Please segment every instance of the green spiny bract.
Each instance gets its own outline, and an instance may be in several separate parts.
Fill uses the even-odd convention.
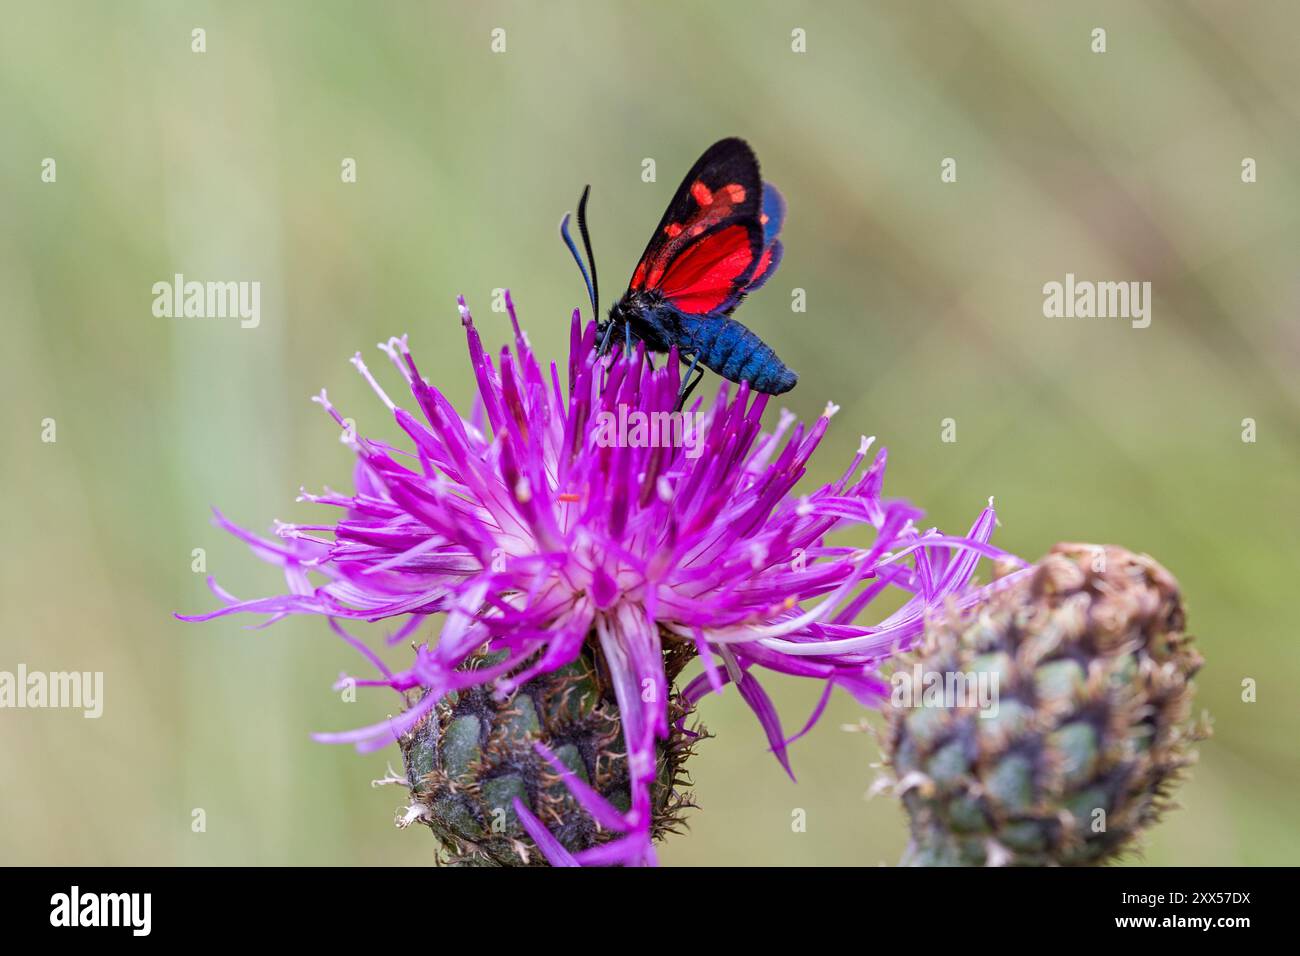
[[[449,694],[400,741],[412,803],[404,820],[419,819],[431,828],[441,844],[440,862],[450,865],[491,866],[547,865],[544,858],[522,827],[512,804],[516,796],[538,816],[564,846],[574,853],[619,836],[601,828],[571,795],[562,779],[532,747],[536,740],[546,745],[566,767],[578,775],[620,811],[629,810],[630,796],[626,751],[618,708],[604,675],[603,660],[593,641],[578,659],[565,667],[529,680],[505,701],[494,701],[490,687],[476,687]],[[658,747],[658,782],[653,791],[655,837],[676,831],[685,810],[693,805],[683,764],[703,730],[682,730],[688,710],[674,691],[667,702],[673,736]],[[691,655],[677,644],[664,655],[669,686]],[[482,653],[465,666],[479,668],[502,658]]]
[[[902,863],[913,865],[1087,865],[1112,861],[1170,805],[1168,794],[1195,755],[1190,745],[1209,729],[1189,719],[1194,688],[1190,681],[1203,662],[1184,633],[1184,613],[1176,580],[1151,558],[1113,547],[1061,543],[1029,573],[975,609],[932,621],[917,654],[902,666],[933,675],[983,675],[997,702],[982,717],[977,702],[887,708],[884,749],[894,788],[909,814],[912,839]]]

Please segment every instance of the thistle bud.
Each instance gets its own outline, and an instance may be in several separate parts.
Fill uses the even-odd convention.
[[[1059,544],[1038,564],[1011,577],[982,604],[932,620],[915,655],[901,662],[900,671],[913,684],[918,674],[928,686],[887,708],[884,747],[891,782],[909,817],[912,840],[902,862],[908,865],[1089,865],[1113,861],[1170,806],[1169,793],[1196,755],[1191,745],[1209,729],[1190,719],[1194,676],[1203,662],[1184,632],[1184,612],[1176,579],[1153,559],[1111,546]]]
[[[399,741],[412,803],[399,819],[401,827],[417,820],[427,825],[439,840],[439,861],[447,865],[482,866],[548,865],[519,818],[515,800],[542,822],[565,850],[576,854],[619,836],[579,802],[563,775],[571,773],[621,815],[630,812],[632,799],[622,721],[597,647],[589,645],[576,662],[532,678],[503,700],[480,684],[446,695]],[[693,805],[684,764],[703,731],[684,728],[690,709],[675,692],[667,703],[673,733],[658,745],[655,783],[651,787],[653,838],[676,831],[685,811]],[[505,654],[473,657],[464,667],[475,670],[500,661]],[[688,655],[670,654],[665,664],[670,674],[685,664]]]

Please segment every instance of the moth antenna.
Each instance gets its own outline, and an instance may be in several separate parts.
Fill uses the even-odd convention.
[[[584,188],[578,207],[577,215],[579,227],[591,273],[591,278],[593,310],[596,320],[599,321],[599,290],[597,269],[596,265],[586,217],[586,207],[591,185],[587,184]]]
[[[578,208],[578,221],[588,260],[592,263],[590,272],[581,257],[568,229],[570,214],[566,213],[560,225],[560,230],[562,238],[579,268],[585,283],[592,306],[594,319],[599,322],[598,288],[595,284],[595,268],[585,216],[585,208],[590,188],[589,184],[584,189]]]
[[[587,269],[580,256],[575,244],[569,234],[568,227],[570,214],[566,213],[561,221],[560,230],[562,238],[579,268],[585,283],[589,298],[593,304],[593,310],[595,302],[593,286]]]

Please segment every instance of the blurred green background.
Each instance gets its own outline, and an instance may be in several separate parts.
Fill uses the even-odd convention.
[[[492,289],[509,285],[538,352],[562,357],[581,285],[554,227],[590,181],[594,235],[608,298],[625,278],[684,170],[717,137],[745,135],[790,203],[782,270],[740,313],[802,376],[787,405],[810,418],[830,399],[842,405],[809,482],[837,477],[864,432],[891,449],[887,492],[915,500],[939,526],[963,530],[990,494],[998,497],[1001,545],[1034,559],[1060,539],[1114,542],[1155,555],[1181,579],[1206,665],[1198,687],[1217,728],[1175,812],[1151,836],[1145,861],[1175,865],[1298,863],[1300,645],[1292,602],[1300,548],[1300,270],[1300,11],[1294,3],[531,3],[3,3],[0,26],[0,301],[4,340],[0,669],[105,671],[105,714],[97,722],[72,711],[0,711],[0,863],[428,864],[432,837],[392,827],[403,793],[369,785],[397,755],[313,744],[307,733],[370,724],[395,706],[384,690],[345,703],[329,684],[363,663],[315,618],[248,632],[240,619],[184,626],[170,614],[214,607],[190,553],[205,548],[208,570],[240,598],[278,592],[282,578],[208,523],[210,504],[255,530],[320,514],[293,499],[299,487],[349,486],[351,459],[311,396],[322,386],[364,434],[392,435],[385,412],[346,361],[359,348],[384,377],[374,342],[407,331],[424,372],[463,405],[472,393],[453,296],[465,293],[489,342],[505,341],[505,316],[490,311]],[[786,780],[737,694],[705,699],[700,715],[715,734],[693,762],[701,809],[661,853],[667,864],[869,864],[896,862],[906,839],[901,814],[887,799],[863,800],[878,754],[871,736],[841,730],[860,715],[845,697],[792,753],[799,784]],[[1149,280],[1155,289],[1152,324],[1043,318],[1042,285],[1071,273],[1094,280]],[[260,280],[262,323],[153,317],[151,284],[179,272],[193,279]],[[816,688],[769,680],[790,725],[803,722]],[[957,183],[940,183],[942,158],[957,159]],[[358,182],[340,182],[342,158],[356,158]],[[1241,182],[1242,158],[1258,161],[1258,183]],[[1107,29],[1107,53],[1091,52],[1093,27]],[[190,52],[194,27],[206,29],[207,53]],[[807,313],[791,313],[793,288],[806,289]],[[494,27],[506,29],[506,53],[488,49]],[[1258,701],[1241,701],[1242,679],[1258,681]],[[658,182],[641,182],[645,157],[657,160]],[[793,809],[807,811],[807,833],[791,832]],[[1243,418],[1256,420],[1258,442],[1241,441]],[[57,160],[57,182],[41,182],[44,158]],[[57,442],[40,441],[44,418],[56,419]],[[191,832],[192,809],[206,811],[207,832]],[[956,420],[957,442],[940,441],[944,418]],[[807,53],[791,51],[793,29],[806,30]]]

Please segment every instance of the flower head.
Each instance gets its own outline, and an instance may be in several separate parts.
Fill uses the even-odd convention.
[[[289,594],[240,602],[213,585],[227,606],[193,621],[239,612],[323,615],[378,668],[379,678],[362,682],[421,692],[409,710],[380,724],[316,738],[375,750],[409,732],[450,692],[481,685],[503,698],[534,678],[569,666],[591,645],[601,654],[621,717],[632,799],[626,811],[612,808],[571,772],[561,774],[575,797],[612,838],[571,854],[521,801],[515,806],[528,833],[552,863],[636,863],[653,861],[651,807],[656,745],[671,733],[666,649],[697,650],[705,670],[680,693],[688,705],[732,682],[757,716],[777,757],[789,772],[786,746],[811,728],[837,685],[870,705],[889,691],[876,667],[918,637],[932,608],[979,601],[979,590],[968,587],[980,557],[1008,558],[987,543],[996,521],[991,502],[962,537],[918,529],[919,509],[881,496],[886,457],[867,437],[839,479],[802,495],[794,492],[836,409],[832,406],[809,428],[784,411],[770,433],[761,426],[768,397],[723,384],[710,404],[700,399],[674,419],[680,382],[677,355],[656,369],[641,347],[631,355],[598,356],[595,325],[573,315],[567,369],[540,366],[506,296],[516,347],[488,355],[462,298],[460,308],[479,396],[468,418],[422,376],[403,336],[380,346],[409,390],[410,402],[394,403],[358,357],[352,360],[412,442],[404,450],[354,435],[323,393],[317,399],[342,428],[357,457],[353,493],[302,494],[301,499],[341,510],[333,524],[278,525],[279,542],[263,540],[217,516],[217,522],[285,572]],[[437,640],[419,645],[410,668],[395,673],[338,622],[348,619],[401,621],[391,641],[411,636],[433,615],[443,616]],[[790,738],[755,673],[760,668],[819,680],[825,690],[805,728]],[[908,595],[903,606],[876,623],[860,623],[873,599],[892,588]],[[859,546],[828,544],[828,533],[859,527],[870,541]],[[491,663],[463,666],[486,649]]]

